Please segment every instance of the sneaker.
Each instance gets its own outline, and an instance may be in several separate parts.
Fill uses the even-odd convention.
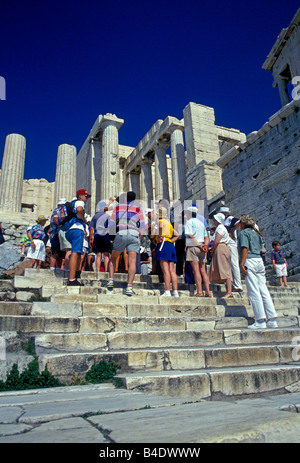
[[[248,329],[256,330],[265,329],[267,328],[267,326],[265,322],[260,322],[260,323],[256,321],[252,324],[253,325],[248,326]]]
[[[128,286],[126,289],[125,294],[128,296],[132,296],[136,295],[136,294],[131,286]]]
[[[160,296],[163,297],[170,297],[171,295],[170,291],[166,291]]]
[[[273,328],[271,329],[278,328],[278,324],[277,324],[276,320],[268,320],[267,323],[267,328]]]
[[[114,283],[113,279],[109,279],[108,284],[107,282],[106,288],[111,289],[113,289],[114,285]]]
[[[83,284],[76,279],[72,281],[68,280],[67,286],[83,286]]]
[[[179,297],[178,291],[176,290],[173,291],[173,296],[175,297]]]

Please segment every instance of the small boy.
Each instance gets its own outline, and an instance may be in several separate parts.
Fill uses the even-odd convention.
[[[28,249],[31,243],[31,242],[27,234],[24,234],[21,239],[20,242],[22,244],[21,255],[20,259],[21,261],[25,259],[25,251],[27,247]],[[31,228],[33,227],[27,227],[27,233]]]
[[[283,287],[283,282],[285,287],[287,287],[287,269],[288,265],[284,255],[282,251],[280,249],[281,246],[279,241],[273,241],[272,244],[273,249],[272,254],[271,256],[274,269],[278,278],[279,285]]]

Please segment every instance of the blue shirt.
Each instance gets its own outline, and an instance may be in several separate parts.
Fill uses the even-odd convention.
[[[192,246],[196,246],[192,239],[189,238],[188,235],[193,235],[195,238],[200,244],[204,242],[204,238],[208,236],[207,230],[206,229],[204,223],[199,220],[196,218],[191,218],[186,222],[185,229],[186,241],[186,245],[190,247]]]

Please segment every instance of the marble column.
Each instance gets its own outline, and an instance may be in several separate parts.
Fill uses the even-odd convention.
[[[26,141],[24,136],[17,134],[11,134],[6,137],[2,166],[2,171],[0,187],[0,209],[4,210],[5,209],[10,212],[21,212],[22,196],[24,172],[25,161]]]
[[[171,132],[170,136],[171,142],[171,151],[172,173],[173,199],[173,200],[184,199],[186,194],[186,174],[185,157],[185,153],[183,137],[183,128],[174,128]]]
[[[169,193],[168,174],[167,165],[166,150],[168,145],[162,142],[157,142],[155,149],[155,155],[154,159],[155,163],[155,199],[158,200],[164,199],[169,201]]]
[[[101,125],[103,131],[102,136],[102,150],[101,173],[101,181],[100,192],[101,200],[107,199],[117,194],[118,195],[122,189],[120,185],[119,158],[118,152],[119,150],[118,132],[124,121],[115,116],[106,114],[103,118]]]
[[[139,200],[140,198],[140,179],[141,173],[138,171],[131,171],[129,175],[129,191],[132,191],[136,193],[136,199]]]
[[[69,201],[76,196],[76,161],[77,151],[75,146],[66,144],[63,144],[58,147],[56,169],[55,183],[54,198],[53,208],[57,207],[57,203],[60,198],[65,198]],[[83,189],[87,186],[82,186]]]
[[[144,160],[143,158],[141,165],[140,188],[140,199],[146,203],[148,208],[152,207],[151,206],[151,202],[153,201],[153,192],[152,169],[152,159],[146,158]]]

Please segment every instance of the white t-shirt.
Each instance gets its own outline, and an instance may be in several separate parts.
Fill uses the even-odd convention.
[[[208,234],[204,224],[198,219],[196,218],[192,218],[187,221],[187,222],[185,226],[186,244],[189,248],[191,246],[195,246],[195,245],[192,240],[187,236],[189,235],[193,235],[197,241],[201,244],[202,243],[204,243],[204,238],[208,236]]]
[[[213,242],[216,238],[217,232],[221,236],[220,243],[225,243],[226,245],[235,244],[234,240],[231,239],[228,232],[226,228],[223,224],[219,224],[215,231],[215,233],[213,237]]]
[[[76,215],[76,219],[79,218],[75,222],[70,228],[71,229],[79,229],[83,231],[85,231],[85,224],[81,222],[81,220],[78,215]],[[85,209],[85,205],[84,201],[78,200],[77,200],[74,205],[74,208],[77,212],[77,209],[80,205],[83,209],[83,210]]]

